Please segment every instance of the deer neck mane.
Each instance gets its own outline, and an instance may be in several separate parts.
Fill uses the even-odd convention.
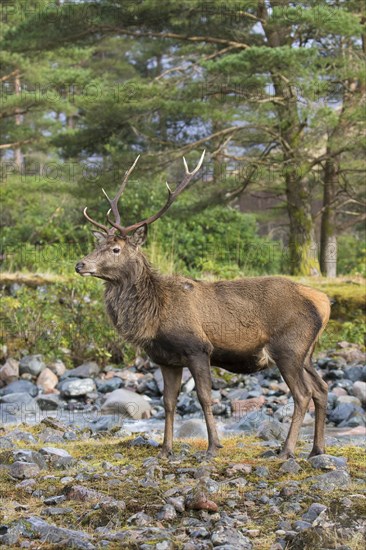
[[[129,342],[133,344],[142,346],[156,335],[159,323],[159,317],[163,301],[161,281],[162,277],[152,268],[145,256],[141,252],[123,272],[119,281],[106,283],[105,298],[107,311],[113,323],[121,336]]]

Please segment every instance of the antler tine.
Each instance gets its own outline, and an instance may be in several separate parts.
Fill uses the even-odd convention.
[[[87,207],[85,207],[83,211],[83,213],[86,219],[91,223],[100,229],[101,229],[106,233],[108,234],[109,230],[107,227],[94,220],[88,215],[87,211]]]
[[[121,185],[116,195],[113,199],[110,199],[108,195],[104,189],[102,190],[110,206],[115,219],[115,224],[119,227],[115,227],[120,230],[123,228],[119,225],[120,223],[120,215],[118,209],[118,202],[126,186],[128,179],[130,175],[134,169],[141,155],[138,155],[131,167],[126,171]]]
[[[167,183],[168,194],[168,198],[164,206],[155,214],[146,219],[124,228],[117,227],[117,224],[112,223],[112,225],[121,231],[123,228],[123,235],[125,235],[129,232],[138,228],[144,225],[148,225],[152,223],[161,217],[168,209],[178,196],[187,186],[193,177],[200,169],[205,155],[205,149],[202,154],[198,163],[192,172],[189,171],[187,163],[183,156],[183,161],[185,168],[185,175],[182,181],[181,181],[173,192]],[[112,222],[109,220],[110,224]]]

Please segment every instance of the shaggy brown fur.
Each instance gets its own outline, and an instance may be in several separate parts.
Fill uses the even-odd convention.
[[[327,386],[312,367],[311,358],[316,340],[328,322],[330,311],[329,301],[326,295],[316,290],[280,277],[256,277],[231,281],[205,282],[179,276],[162,276],[152,268],[138,246],[145,240],[146,227],[137,230],[133,237],[119,238],[115,235],[103,236],[97,249],[77,264],[76,271],[82,275],[91,275],[106,280],[105,299],[108,313],[120,335],[128,341],[143,348],[152,359],[161,366],[164,379],[164,401],[166,413],[165,433],[162,454],[169,454],[172,449],[174,411],[181,384],[182,367],[188,367],[195,381],[197,394],[204,413],[208,430],[209,453],[213,455],[220,446],[211,408],[211,388],[210,365],[218,366],[235,373],[252,373],[276,364],[292,393],[295,405],[293,419],[282,454],[287,457],[293,455],[300,428],[311,398],[315,401],[316,425],[312,455],[324,452],[324,427],[327,402]]]

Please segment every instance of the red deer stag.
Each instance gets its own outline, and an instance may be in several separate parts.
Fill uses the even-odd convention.
[[[211,406],[211,365],[221,367],[233,373],[252,373],[277,365],[294,398],[294,412],[289,432],[280,456],[289,457],[293,455],[300,428],[310,400],[314,401],[316,414],[314,441],[311,455],[324,453],[324,431],[327,402],[327,386],[312,366],[311,358],[316,341],[328,322],[330,311],[329,299],[322,292],[281,277],[255,277],[229,281],[207,282],[179,276],[162,276],[153,269],[140,249],[146,239],[148,225],[160,218],[190,182],[200,168],[204,157],[204,152],[196,168],[191,173],[184,158],[185,176],[173,192],[168,185],[168,197],[164,206],[155,214],[130,226],[122,226],[117,204],[139,157],[126,173],[116,196],[111,200],[103,190],[110,206],[107,216],[111,228],[94,221],[84,209],[85,218],[102,231],[94,233],[99,242],[95,250],[76,265],[77,274],[97,277],[105,281],[105,299],[107,312],[120,335],[127,341],[144,349],[148,356],[161,367],[164,381],[165,430],[161,455],[169,455],[172,451],[174,412],[181,385],[182,367],[188,367],[194,379],[198,398],[204,414],[208,432],[208,454],[214,456],[220,445]]]

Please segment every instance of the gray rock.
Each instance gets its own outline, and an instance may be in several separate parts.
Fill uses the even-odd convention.
[[[159,445],[160,444],[156,441],[150,438],[146,438],[142,436],[138,436],[128,444],[130,445],[128,446],[147,446],[158,447]]]
[[[357,407],[361,407],[362,405],[360,400],[358,397],[350,395],[342,395],[344,396],[339,396],[337,399],[337,404],[352,404]]]
[[[302,531],[311,527],[311,523],[302,520],[298,520],[294,522],[294,527],[296,531]]]
[[[357,412],[357,408],[353,404],[349,403],[343,403],[345,404],[340,404],[335,407],[328,415],[328,420],[335,423],[337,425],[344,421],[346,422]]]
[[[185,499],[183,496],[179,496],[173,497],[173,496],[168,498],[168,503],[172,505],[175,509],[177,512],[182,513],[185,511]]]
[[[56,410],[60,407],[62,406],[62,401],[59,396],[60,395],[54,394],[40,394],[36,399],[36,401],[39,407],[42,411],[47,411]]]
[[[40,471],[38,464],[31,462],[27,462],[15,461],[11,466],[9,472],[12,477],[19,479],[23,479],[27,478],[27,479],[36,477]]]
[[[211,536],[211,541],[214,547],[220,547],[230,545],[234,548],[244,550],[251,550],[253,546],[249,538],[244,536],[241,532],[236,529],[230,527],[224,526],[218,526],[213,529]]]
[[[164,383],[162,373],[160,368],[156,370],[155,370],[153,375],[157,386],[161,395],[163,392],[164,387]]]
[[[236,429],[244,431],[255,432],[258,430],[260,425],[269,420],[268,415],[261,410],[257,411],[252,411],[247,414],[240,420],[236,423],[235,428]]]
[[[362,406],[366,408],[366,382],[364,381],[359,381],[361,380],[354,382],[352,389],[354,396],[355,396],[359,399],[362,404]]]
[[[73,369],[66,371],[64,377],[82,378],[87,379],[97,377],[100,372],[99,366],[96,362],[87,362]]]
[[[120,428],[123,424],[123,418],[117,415],[103,415],[98,418],[92,421],[89,425],[93,432],[104,432],[109,431],[116,428]]]
[[[131,418],[135,419],[148,418],[151,413],[151,407],[149,402],[142,396],[130,391],[123,389],[117,389],[109,394],[101,409],[104,414],[115,414],[119,415],[123,418]]]
[[[356,365],[345,368],[344,373],[345,378],[349,379],[353,382],[360,381],[366,382],[366,366],[362,365]]]
[[[259,426],[257,434],[258,437],[266,441],[270,441],[274,440],[279,441],[284,441],[286,438],[288,429],[276,419],[268,420],[264,422]]]
[[[259,466],[255,468],[255,474],[259,477],[264,477],[264,478],[269,476],[269,471],[267,467],[263,466]]]
[[[45,499],[44,500],[44,504],[48,506],[53,505],[57,505],[61,503],[65,500],[66,500],[66,496],[64,495],[55,495],[57,496],[52,496]]]
[[[135,525],[139,527],[144,527],[142,526],[150,525],[153,519],[152,517],[143,512],[139,512],[127,518],[127,523],[131,525]]]
[[[25,374],[29,374],[33,377],[37,377],[43,370],[46,366],[41,355],[29,355],[22,358],[19,363],[19,369],[20,375]]]
[[[19,407],[23,406],[31,405],[35,404],[35,399],[28,393],[22,392],[19,392],[15,393],[11,393],[0,397],[0,404],[10,403],[13,404],[19,405]]]
[[[91,392],[94,392],[96,388],[94,380],[90,378],[66,378],[59,383],[57,387],[60,391],[62,396],[69,397],[76,397],[83,396]]]
[[[7,423],[19,421],[27,423],[34,423],[40,421],[42,413],[34,398],[27,393],[12,393],[0,397],[0,416],[3,423]]]
[[[309,461],[314,468],[326,470],[332,470],[347,469],[347,459],[343,457],[337,457],[332,455],[322,454],[309,458]]]
[[[6,385],[17,380],[19,377],[19,362],[12,358],[8,358],[6,362],[0,369],[0,381]]]
[[[27,393],[34,397],[38,395],[38,389],[36,385],[29,381],[25,380],[17,380],[0,389],[0,396],[4,396],[9,394],[18,393]]]
[[[43,447],[39,451],[53,467],[58,468],[64,468],[68,467],[72,465],[74,461],[73,457],[66,451],[63,449],[51,447]]]
[[[197,412],[201,411],[201,409],[197,399],[191,395],[189,395],[186,393],[181,393],[178,400],[177,407],[177,411],[182,415],[189,414],[193,414]]]
[[[281,465],[280,470],[283,473],[289,473],[294,474],[298,473],[301,469],[300,465],[296,462],[297,461],[291,458],[287,460]]]
[[[100,393],[109,393],[115,390],[120,388],[123,384],[123,380],[120,377],[116,376],[114,377],[106,380],[102,380],[98,379],[95,380],[97,389]]]
[[[302,515],[302,520],[312,523],[319,515],[322,512],[328,508],[324,505],[319,503],[312,503],[306,513]]]
[[[10,526],[4,525],[0,525],[0,546],[9,546],[14,548],[19,546],[17,544],[18,540],[21,535],[21,530],[20,526],[15,524]]]
[[[176,432],[176,437],[184,439],[187,438],[192,438],[207,439],[207,429],[206,425],[204,421],[200,419],[191,419],[183,422],[179,427]]]
[[[47,465],[45,460],[41,453],[31,450],[25,450],[21,449],[13,452],[13,456],[15,461],[33,463],[37,464],[40,469],[46,469]]]
[[[317,476],[307,478],[307,481],[313,482],[312,488],[327,492],[329,492],[339,487],[347,487],[350,482],[350,477],[348,473],[344,470],[336,470]]]
[[[157,515],[157,519],[161,521],[169,521],[174,520],[177,516],[175,508],[172,504],[165,504],[158,513]]]
[[[347,421],[344,421],[337,425],[341,428],[345,427],[349,427],[351,428],[359,426],[365,426],[366,424],[366,418],[364,413],[362,409],[358,409]]]
[[[65,548],[73,548],[83,550],[94,550],[95,546],[91,542],[91,536],[81,531],[58,527],[55,526],[36,516],[31,516],[20,521],[24,526],[25,530],[32,536],[39,538],[44,542],[61,545]]]
[[[57,360],[49,365],[49,369],[60,378],[61,377],[65,374],[66,370],[66,367],[62,360],[58,359]]]

